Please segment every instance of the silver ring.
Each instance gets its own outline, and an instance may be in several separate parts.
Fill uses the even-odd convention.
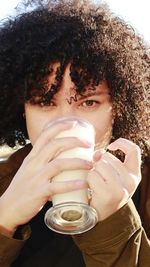
[[[91,199],[93,194],[93,190],[89,188],[87,189],[88,199]]]

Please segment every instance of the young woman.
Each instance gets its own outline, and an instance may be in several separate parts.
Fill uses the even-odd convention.
[[[149,71],[150,57],[146,46],[140,37],[136,35],[132,28],[117,17],[113,15],[105,5],[95,5],[85,1],[60,1],[55,2],[51,1],[44,5],[38,3],[38,7],[34,10],[7,21],[2,26],[0,32],[0,117],[0,137],[1,145],[5,143],[12,147],[17,143],[25,146],[9,158],[7,162],[0,164],[0,266],[25,266],[85,266],[89,267],[100,266],[141,266],[148,267],[150,252],[149,236],[150,232],[149,222],[150,218],[150,191],[148,147],[149,135],[149,90],[150,86]],[[51,204],[49,201],[54,194],[76,190],[89,187],[92,191],[91,206],[95,208],[98,214],[98,223],[93,229],[83,234],[72,237],[56,234],[45,227],[43,219],[45,212]],[[88,120],[94,126],[96,133],[96,142],[95,153],[92,163],[78,158],[68,159],[57,159],[57,155],[64,151],[77,146],[88,148],[90,144],[75,137],[55,139],[56,134],[64,130],[73,127],[72,123],[65,123],[59,122],[51,127],[50,121],[67,116],[74,116]],[[79,180],[71,182],[52,182],[52,178],[64,170],[83,169],[88,170],[88,175],[86,183]],[[26,139],[30,140],[31,144],[26,145]],[[136,208],[131,200],[132,195]],[[141,168],[143,173],[141,182]]]

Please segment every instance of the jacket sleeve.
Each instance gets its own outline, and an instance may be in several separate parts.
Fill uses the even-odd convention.
[[[83,234],[74,236],[74,240],[82,252],[87,267],[136,267],[134,266],[143,267],[150,267],[150,241],[147,237],[145,232],[141,224],[140,218],[131,199],[127,204],[114,214],[108,218],[103,221],[98,223],[93,229]]]
[[[15,236],[13,238],[9,238],[5,236],[0,233],[0,267],[7,267],[11,266],[11,264],[17,257],[19,253],[25,242],[25,240],[29,238],[30,234],[30,227],[27,225],[20,227],[19,228],[16,232]],[[30,145],[25,146],[27,147],[22,148],[17,151],[12,155],[11,155],[9,159],[3,162],[2,160],[0,163],[0,196],[3,194],[8,187],[13,178],[15,174],[19,168],[23,160],[27,155],[31,149]]]
[[[31,233],[30,227],[27,225],[20,227],[15,234],[13,238],[10,238],[0,234],[0,267],[10,267],[13,262],[17,257],[19,254],[21,249],[26,241],[29,237]]]

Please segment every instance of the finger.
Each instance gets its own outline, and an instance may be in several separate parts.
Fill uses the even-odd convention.
[[[100,161],[96,163],[94,169],[102,176],[106,183],[113,184],[114,184],[115,180],[118,183],[123,185],[124,187],[124,184],[120,178],[120,174],[116,170],[109,162],[102,158],[100,159],[102,160],[98,160]]]
[[[113,184],[110,184],[103,180],[102,176],[97,172],[99,171],[91,170],[88,175],[87,181],[88,181],[89,186],[92,191],[92,197],[90,200],[90,205],[96,209],[98,213],[99,220],[102,220],[106,218],[115,212],[124,205],[127,201],[129,197],[129,194],[125,187],[120,186],[120,184],[116,183],[115,178]]]
[[[88,170],[92,169],[93,165],[91,162],[77,158],[72,158],[74,159],[66,158],[68,159],[62,158],[64,159],[56,159],[51,162],[48,163],[38,174],[39,179],[43,178],[41,179],[51,180],[56,176],[63,171],[72,170],[85,170],[90,171]],[[66,176],[65,180],[69,180],[71,178]]]
[[[43,147],[44,146],[52,139],[56,137],[61,131],[64,131],[69,129],[73,127],[74,123],[73,121],[67,121],[61,122],[63,121],[58,121],[57,124],[53,124],[48,127],[44,129],[43,130],[33,146],[33,148],[30,153],[31,158],[32,157],[36,155],[40,152]]]
[[[141,152],[139,146],[138,146],[134,143],[128,140],[123,138],[120,138],[115,141],[116,142],[111,143],[108,147],[108,149],[113,150],[113,151],[118,149],[122,150],[125,154],[125,160],[124,162],[127,167],[128,168],[134,173],[137,175],[139,175],[141,167]]]
[[[37,158],[36,156],[36,161],[40,163],[40,165],[46,162],[50,161],[55,158],[61,153],[64,151],[72,149],[76,147],[80,147],[87,148],[91,147],[91,144],[90,144],[86,141],[80,139],[76,137],[66,137],[62,138],[57,138],[52,140],[45,146],[43,148],[38,154]]]
[[[119,173],[121,173],[121,172],[126,175],[128,174],[128,173],[125,166],[124,165],[120,160],[109,152],[105,152],[101,157],[101,159],[105,160],[107,162]]]
[[[101,158],[101,160],[95,164],[95,169],[100,175],[104,179],[105,183],[110,190],[114,189],[113,190],[114,192],[118,192],[119,195],[120,193],[121,192],[128,192],[129,195],[130,191],[129,185],[127,185],[126,181],[116,169],[107,161]],[[135,186],[134,187],[135,189]]]
[[[96,150],[94,153],[93,158],[94,163],[95,162],[99,160],[100,160],[100,159],[102,155],[102,154],[106,152],[106,150],[102,149],[98,149],[100,150]]]
[[[71,181],[55,182],[49,183],[49,184],[45,186],[44,190],[49,200],[50,195],[51,196],[52,196],[56,194],[64,193],[77,190],[85,188],[87,188],[87,184],[86,181],[82,180],[75,180]]]
[[[101,198],[101,201],[103,198],[107,199],[105,198],[111,199],[112,196],[115,196],[115,198],[119,198],[119,195],[124,195],[124,193],[129,196],[129,194],[125,187],[122,186],[120,182],[118,184],[118,179],[111,179],[111,183],[110,180],[105,180],[98,170],[94,169],[88,173],[87,180],[89,186],[92,191],[92,197],[97,195],[97,196]]]
[[[92,199],[95,199],[95,201],[97,197],[103,199],[107,200],[107,201],[114,198],[114,196],[115,194],[115,198],[119,198],[118,199],[122,198],[123,195],[124,197],[124,193],[127,192],[126,188],[120,183],[119,179],[112,177],[109,179],[108,177],[107,181],[98,170],[94,169],[95,170],[90,171],[87,178],[87,183],[88,181],[89,186],[93,193],[92,194]],[[129,196],[129,193],[128,194]]]
[[[104,193],[106,189],[106,185],[104,177],[95,169],[93,169],[88,173],[87,178],[87,182],[89,186],[89,188],[93,190],[93,194],[98,194],[99,196],[100,192]]]
[[[102,155],[102,159],[109,163],[116,171],[120,180],[123,186],[124,185],[126,189],[127,187],[128,192],[133,192],[135,190],[141,179],[141,177],[136,175],[130,170],[118,159],[115,156],[108,152],[107,152]]]

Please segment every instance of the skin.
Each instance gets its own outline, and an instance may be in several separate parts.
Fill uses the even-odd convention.
[[[28,134],[32,144],[33,148],[26,158],[10,185],[1,198],[0,203],[1,218],[0,223],[1,232],[8,236],[12,236],[18,226],[28,222],[38,213],[46,202],[51,199],[52,195],[87,187],[91,188],[93,192],[90,205],[97,210],[99,221],[104,220],[123,206],[133,194],[141,178],[140,166],[141,162],[140,150],[138,146],[128,140],[120,138],[109,145],[113,126],[112,105],[109,93],[109,89],[105,80],[97,86],[93,96],[87,96],[88,89],[85,95],[81,100],[78,96],[76,103],[74,100],[69,104],[68,98],[71,99],[75,93],[73,89],[74,85],[70,77],[70,65],[68,64],[64,74],[60,90],[54,97],[50,105],[44,105],[41,103],[34,105],[30,103],[25,103],[25,114]],[[71,122],[58,122],[52,125],[50,123],[52,120],[68,116],[75,116],[86,119],[93,124],[96,132],[96,144],[104,149],[107,145],[110,150],[121,149],[126,155],[123,163],[114,156],[105,150],[100,150],[95,153],[93,162],[82,160],[77,158],[69,159],[57,158],[56,155],[63,151],[79,146],[87,148],[91,145],[85,141],[74,137],[68,137],[57,139],[54,138],[57,134],[64,130],[71,128],[74,124]],[[72,169],[85,169],[89,171],[87,182],[78,180],[67,182],[50,182],[54,176],[65,170],[70,170]],[[49,84],[54,83],[56,70],[59,64],[55,62],[54,67],[54,71],[49,77]]]
[[[88,88],[83,99],[80,99],[80,96],[77,96],[77,102],[74,101],[70,104],[68,103],[71,98],[75,98],[74,85],[70,77],[70,64],[66,68],[61,86],[59,92],[55,95],[52,101],[50,106],[38,105],[25,104],[25,109],[27,128],[30,140],[33,146],[37,139],[40,135],[42,130],[49,124],[51,120],[56,120],[57,118],[69,116],[76,116],[88,120],[94,127],[96,131],[96,143],[102,143],[105,137],[106,144],[108,143],[111,136],[112,124],[112,106],[108,87],[106,81],[102,82],[99,86],[96,87],[96,91],[92,92],[93,96],[87,97],[86,96],[88,93]],[[55,63],[53,67],[54,70],[52,74],[49,78],[49,84],[55,83],[55,76],[56,70],[60,63]],[[100,121],[96,119],[100,117]]]

